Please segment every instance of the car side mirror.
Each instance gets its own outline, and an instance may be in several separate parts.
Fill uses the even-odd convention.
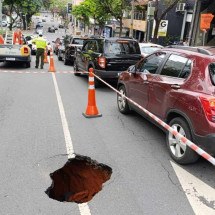
[[[135,65],[133,65],[128,68],[128,72],[133,73],[137,72],[136,71],[136,69]]]

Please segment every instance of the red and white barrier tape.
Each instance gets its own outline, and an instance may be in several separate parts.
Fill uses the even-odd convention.
[[[119,94],[133,104],[143,111],[154,120],[160,124],[163,127],[175,136],[177,140],[183,141],[182,142],[182,144],[186,144],[187,145],[198,154],[202,157],[206,159],[208,161],[215,166],[215,158],[214,158],[202,149],[192,142],[185,137],[183,136],[167,124],[150,112],[126,96],[122,94],[116,89],[102,79],[96,75],[94,73],[94,76],[106,85],[113,90],[118,94]]]

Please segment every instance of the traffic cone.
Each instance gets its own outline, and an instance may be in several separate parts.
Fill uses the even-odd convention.
[[[100,115],[96,105],[95,91],[94,78],[93,72],[93,68],[90,68],[89,71],[89,78],[88,95],[88,104],[86,110],[86,112],[82,114],[87,118],[101,117],[102,115],[101,113]]]
[[[48,63],[47,52],[45,49],[44,54],[44,63]]]
[[[53,52],[51,48],[50,53],[50,59],[49,70],[47,71],[52,72],[56,72],[54,64]]]

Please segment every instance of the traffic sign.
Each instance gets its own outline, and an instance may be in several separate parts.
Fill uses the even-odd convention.
[[[168,21],[169,20],[161,20],[160,25],[159,24],[158,36],[165,37],[167,33]]]

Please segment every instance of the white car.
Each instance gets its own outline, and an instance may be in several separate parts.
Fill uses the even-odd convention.
[[[163,46],[157,44],[151,43],[139,43],[140,50],[143,57],[145,57],[154,52],[155,51],[156,51],[163,48]]]
[[[39,27],[36,29],[36,33],[39,34],[43,34],[43,28],[39,28]]]
[[[7,21],[2,21],[2,27],[7,27]]]

